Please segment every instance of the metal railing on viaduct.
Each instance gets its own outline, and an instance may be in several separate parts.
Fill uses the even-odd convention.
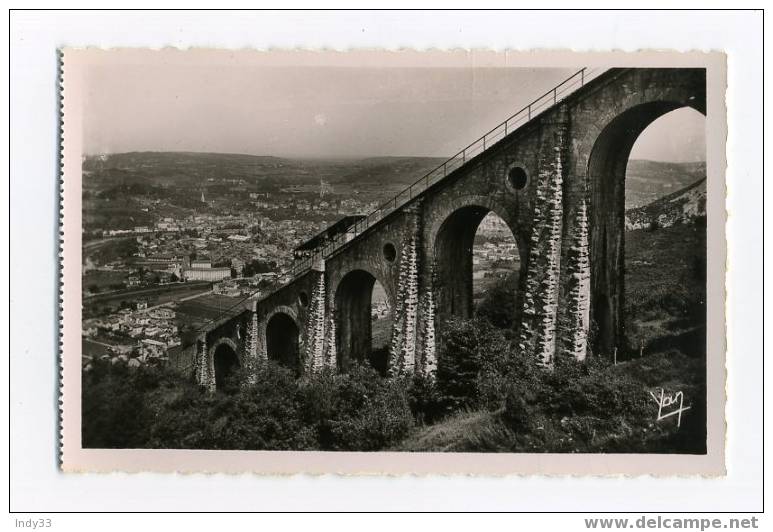
[[[308,257],[294,263],[292,272],[294,278],[307,271],[318,260],[327,258],[343,246],[377,223],[389,214],[402,207],[427,189],[441,181],[474,157],[485,151],[496,143],[528,122],[554,106],[591,80],[597,77],[607,69],[601,68],[583,68],[572,75],[522,108],[407,187],[359,221],[354,224],[345,232],[339,234]]]
[[[294,263],[292,270],[292,281],[306,272],[317,262],[325,259],[353,240],[388,215],[404,206],[429,188],[445,179],[462,166],[529,122],[561,102],[589,82],[604,73],[608,69],[599,67],[589,68],[585,67],[579,70],[517,111],[506,119],[466,146],[454,155],[418,179],[399,193],[350,227],[347,231],[339,234],[309,256]],[[194,333],[206,331],[211,324],[221,322],[224,317],[241,307],[245,301],[257,295],[253,293],[224,309],[220,315],[197,329]]]

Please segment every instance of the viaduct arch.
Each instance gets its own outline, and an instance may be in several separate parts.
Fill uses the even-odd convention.
[[[674,76],[672,84],[660,87],[660,90],[640,91],[616,98],[603,109],[599,120],[587,124],[585,131],[579,131],[583,141],[577,160],[580,164],[585,162],[585,173],[588,184],[589,247],[591,270],[591,318],[598,330],[596,350],[607,355],[620,343],[624,334],[623,310],[625,297],[624,280],[624,238],[626,170],[631,150],[642,132],[657,119],[674,110],[687,107],[692,108],[706,116],[705,71],[690,68],[685,74]],[[650,85],[655,81],[652,70],[640,71],[636,70],[635,75],[641,78],[638,83]]]
[[[252,309],[230,319],[248,325],[247,339],[236,343],[243,358],[259,360],[268,358],[268,321],[281,307],[298,328],[298,365],[301,373],[325,367],[344,369],[354,354],[370,345],[369,321],[360,319],[369,303],[373,284],[377,278],[394,304],[388,369],[390,374],[434,371],[442,314],[470,315],[468,287],[463,282],[469,268],[467,249],[481,219],[492,210],[508,224],[516,240],[521,260],[520,295],[516,331],[517,347],[543,366],[551,366],[559,356],[581,360],[590,355],[608,356],[622,336],[624,196],[625,171],[629,153],[638,135],[656,118],[674,109],[687,106],[706,114],[706,70],[701,68],[609,69],[546,109],[529,115],[529,120],[487,144],[473,155],[462,152],[415,193],[412,189],[355,228],[354,235],[323,249],[286,285],[256,302]],[[228,335],[227,327],[215,326],[205,334],[209,344],[219,335]],[[595,341],[588,334],[594,326],[600,331]]]
[[[239,348],[235,342],[227,337],[221,337],[211,346],[210,350],[214,368],[215,386],[217,390],[222,390],[228,379],[241,365],[238,355]]]
[[[376,276],[364,269],[354,269],[344,275],[338,284],[335,293],[335,317],[337,324],[337,330],[336,363],[339,370],[346,371],[354,361],[364,362],[371,349],[372,341],[372,333],[371,312],[373,288],[377,280]]]
[[[509,211],[499,202],[489,197],[477,195],[461,196],[449,202],[428,232],[432,248],[434,271],[433,287],[436,304],[437,321],[441,322],[448,316],[467,318],[471,317],[473,312],[473,287],[472,280],[474,239],[481,221],[490,213],[494,213],[505,222],[513,235],[519,252],[523,247],[522,238],[513,226],[513,216],[509,216]],[[519,273],[523,274],[526,261],[521,259]]]
[[[275,361],[299,374],[302,370],[301,363],[301,336],[297,314],[294,309],[287,306],[279,306],[271,311],[266,317],[263,332],[266,359]]]

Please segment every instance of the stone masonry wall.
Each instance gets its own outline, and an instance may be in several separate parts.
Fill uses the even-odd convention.
[[[206,340],[206,336],[202,336],[202,338],[196,342],[195,376],[196,382],[200,385],[205,386],[209,380],[207,354],[208,352]]]
[[[265,359],[266,351],[262,344],[260,325],[257,308],[257,300],[253,300],[246,323],[245,354],[240,358],[244,367],[247,371],[249,375],[248,380],[254,383],[257,366]]]
[[[416,204],[406,209],[412,219],[411,229],[402,242],[401,246],[399,272],[397,284],[397,297],[394,303],[393,314],[393,328],[390,345],[390,352],[388,370],[391,375],[414,372],[416,364],[416,342],[419,281],[418,276],[419,266],[418,261],[420,204]]]
[[[251,309],[247,340],[248,352],[248,360],[253,361],[257,361],[260,351],[260,333],[257,309],[257,302],[253,301]]]
[[[306,349],[304,355],[304,361],[305,371],[310,372],[322,368],[325,364],[324,348],[325,336],[325,276],[323,272],[317,272],[318,278],[311,295],[309,303],[309,310],[306,322]]]
[[[559,326],[559,339],[561,343],[557,350],[559,356],[566,356],[579,360],[583,360],[587,357],[590,302],[590,274],[587,199],[583,198],[580,202],[577,213],[571,246],[568,251],[566,271],[567,296],[564,302],[566,310]]]
[[[421,327],[421,331],[423,335],[422,351],[418,365],[418,370],[429,377],[433,376],[437,368],[437,362],[435,328],[435,319],[436,313],[434,297],[434,265],[431,270],[430,278],[430,282],[426,284],[420,302],[420,312],[422,320]]]
[[[325,333],[324,350],[323,364],[327,367],[335,368],[337,364],[337,332],[336,319],[335,298],[332,292],[328,295],[327,308],[327,325]]]
[[[556,340],[556,324],[559,290],[563,206],[562,202],[563,168],[562,162],[565,148],[565,111],[551,130],[546,133],[541,152],[530,242],[530,250],[519,344],[519,348],[533,354],[542,366],[552,366]]]
[[[202,344],[200,359],[200,377],[198,381],[200,385],[210,392],[214,392],[216,388],[214,361],[210,354],[208,345],[205,340]]]

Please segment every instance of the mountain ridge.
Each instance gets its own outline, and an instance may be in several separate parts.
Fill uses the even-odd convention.
[[[646,205],[625,210],[625,230],[649,229],[656,227],[668,227],[681,223],[689,223],[706,216],[706,179],[705,177],[677,191],[662,197]]]
[[[135,183],[195,186],[221,180],[243,180],[257,185],[268,180],[278,183],[315,184],[322,180],[341,186],[406,186],[418,180],[445,161],[442,157],[396,156],[374,156],[357,159],[298,159],[265,155],[179,151],[136,151],[121,153],[85,156],[82,167],[89,183]],[[695,182],[705,176],[705,162],[679,163],[632,159],[628,165],[626,174],[626,208],[645,206],[656,199]]]

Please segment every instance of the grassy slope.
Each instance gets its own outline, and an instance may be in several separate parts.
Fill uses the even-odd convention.
[[[645,352],[662,350],[671,346],[677,347],[687,354],[697,356],[705,352],[705,343],[700,343],[705,331],[705,273],[706,239],[705,227],[693,225],[677,225],[652,231],[640,230],[626,232],[625,320],[628,351],[638,355],[638,347],[643,344]]]

